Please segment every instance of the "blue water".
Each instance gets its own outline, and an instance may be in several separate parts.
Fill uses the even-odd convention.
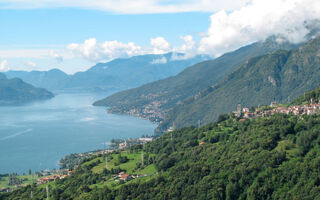
[[[152,135],[155,125],[147,121],[127,116],[107,114],[105,109],[101,107],[93,107],[91,104],[96,100],[100,99],[106,95],[90,94],[61,94],[50,100],[43,102],[38,102],[28,105],[13,107],[0,107],[0,174],[16,172],[19,173],[25,173],[30,169],[33,171],[38,171],[42,169],[48,169],[59,168],[58,162],[65,154],[84,152],[103,148],[103,142],[109,141],[113,138],[121,138],[138,137],[144,134]]]

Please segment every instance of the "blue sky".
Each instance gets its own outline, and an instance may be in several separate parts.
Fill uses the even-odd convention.
[[[84,10],[72,8],[62,8],[58,9],[19,10],[0,10],[1,37],[0,44],[2,48],[13,48],[21,46],[48,46],[63,45],[76,42],[82,42],[87,39],[93,37],[100,41],[111,40],[118,40],[124,42],[134,42],[143,46],[149,44],[149,39],[160,36],[164,37],[173,44],[179,44],[179,35],[196,35],[201,32],[206,32],[210,22],[209,18],[211,13],[198,12],[191,13],[157,14],[126,15],[122,14],[114,14],[102,11],[90,10]]]
[[[194,35],[196,40],[198,35],[205,32],[210,23],[210,18],[211,13],[205,12],[178,13],[160,14],[116,14],[104,11],[94,10],[87,10],[76,8],[55,8],[51,9],[45,8],[46,9],[16,10],[0,10],[0,17],[1,30],[0,35],[0,51],[17,50],[51,49],[57,51],[64,50],[67,45],[71,43],[81,43],[90,38],[94,38],[100,41],[111,41],[116,40],[124,43],[133,42],[138,45],[143,46],[148,46],[151,38],[162,36],[173,45],[179,45],[183,42],[178,38],[182,35]],[[86,69],[95,63],[79,58],[65,59],[64,62],[56,62],[50,58],[36,57],[24,57],[20,50],[20,56],[0,56],[2,60],[6,59],[10,64],[10,69],[25,69],[29,70],[33,69],[44,70],[55,67],[59,67],[70,73],[77,71]],[[29,66],[26,62],[33,62],[35,66]]]
[[[304,24],[320,18],[320,2],[316,0],[182,0],[53,0],[0,0],[0,71],[15,70],[47,70],[53,68],[58,68],[68,73],[86,70],[98,62],[104,62],[121,57],[127,57],[151,53],[159,54],[174,51],[183,52],[189,57],[198,54],[208,54],[214,57],[256,41],[263,40],[271,35],[281,35],[291,42],[302,42],[309,31]]]

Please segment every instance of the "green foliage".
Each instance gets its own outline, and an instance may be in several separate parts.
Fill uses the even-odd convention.
[[[148,160],[156,166],[158,173],[148,177],[126,182],[114,182],[111,176],[127,169],[118,169],[112,164],[118,159],[120,154],[112,154],[113,158],[110,162],[110,169],[99,171],[93,169],[104,165],[102,156],[84,161],[68,178],[56,181],[51,187],[51,199],[172,199],[289,199],[316,199],[320,197],[320,116],[316,115],[299,117],[291,115],[275,115],[268,118],[258,118],[241,122],[231,117],[218,123],[212,123],[199,128],[191,127],[180,129],[171,133],[167,133],[154,141],[145,145],[145,155],[146,165]],[[0,195],[0,199],[26,199],[33,189],[35,198],[43,199],[46,191],[41,187],[28,186],[10,193]],[[122,168],[131,162],[135,163],[131,158],[137,159],[141,153],[122,153],[121,157],[128,157],[129,161],[121,165]]]
[[[116,165],[122,164],[128,162],[129,160],[127,156],[123,156],[120,154],[122,153],[118,154],[118,159],[116,163]]]

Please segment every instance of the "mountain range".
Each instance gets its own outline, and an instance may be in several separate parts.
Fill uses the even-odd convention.
[[[90,91],[117,91],[139,86],[143,84],[172,76],[177,74],[186,68],[201,61],[210,59],[210,57],[205,55],[199,55],[188,59],[184,54],[176,53],[167,53],[169,54],[153,55],[145,55],[126,58],[116,59],[106,63],[99,63],[84,72],[78,72],[72,75],[67,74],[58,69],[54,69],[49,71],[33,71],[29,72],[25,71],[9,71],[5,74],[10,78],[17,77],[38,87],[42,87],[52,91],[59,90]]]
[[[273,101],[282,103],[286,103],[302,94],[306,91],[314,89],[320,85],[320,37],[316,37],[297,49],[289,50],[281,50],[265,55],[252,58],[247,61],[236,70],[217,84],[208,88],[200,93],[184,101],[175,107],[169,112],[164,121],[157,129],[161,131],[166,130],[174,124],[177,128],[192,125],[197,125],[199,119],[204,125],[217,119],[218,115],[235,110],[238,104],[248,107],[257,106],[260,104],[269,104]]]
[[[176,106],[189,97],[195,95],[204,90],[208,87],[216,84],[242,64],[252,57],[262,55],[273,52],[279,49],[293,49],[298,47],[300,45],[294,45],[287,42],[277,43],[277,37],[273,36],[263,41],[254,43],[229,53],[227,53],[213,60],[205,61],[192,66],[179,73],[178,75],[144,85],[140,87],[120,92],[110,96],[102,100],[95,102],[94,105],[99,106],[104,106],[109,107],[109,112],[114,113],[129,114],[141,117],[146,118],[152,121],[160,122],[165,119],[169,110]]]
[[[54,95],[50,92],[44,89],[40,88],[36,88],[33,86],[25,82],[18,78],[8,79],[4,74],[0,73],[0,104],[1,106],[6,105],[14,105],[31,102],[32,101],[49,99],[54,97]]]

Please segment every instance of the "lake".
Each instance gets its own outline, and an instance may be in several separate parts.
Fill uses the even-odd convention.
[[[104,97],[107,95],[95,94],[60,94],[50,100],[42,102],[38,102],[22,106],[8,107],[0,107],[0,174],[16,172],[19,173],[27,173],[29,168],[33,171],[38,171],[42,169],[48,169],[59,168],[58,161],[65,155],[72,153],[79,153],[103,148],[103,142],[107,142],[114,138],[132,138],[139,137],[144,134],[152,135],[156,125],[144,120],[128,116],[115,115],[106,113],[106,109],[102,107],[95,107],[91,105],[94,101]]]

